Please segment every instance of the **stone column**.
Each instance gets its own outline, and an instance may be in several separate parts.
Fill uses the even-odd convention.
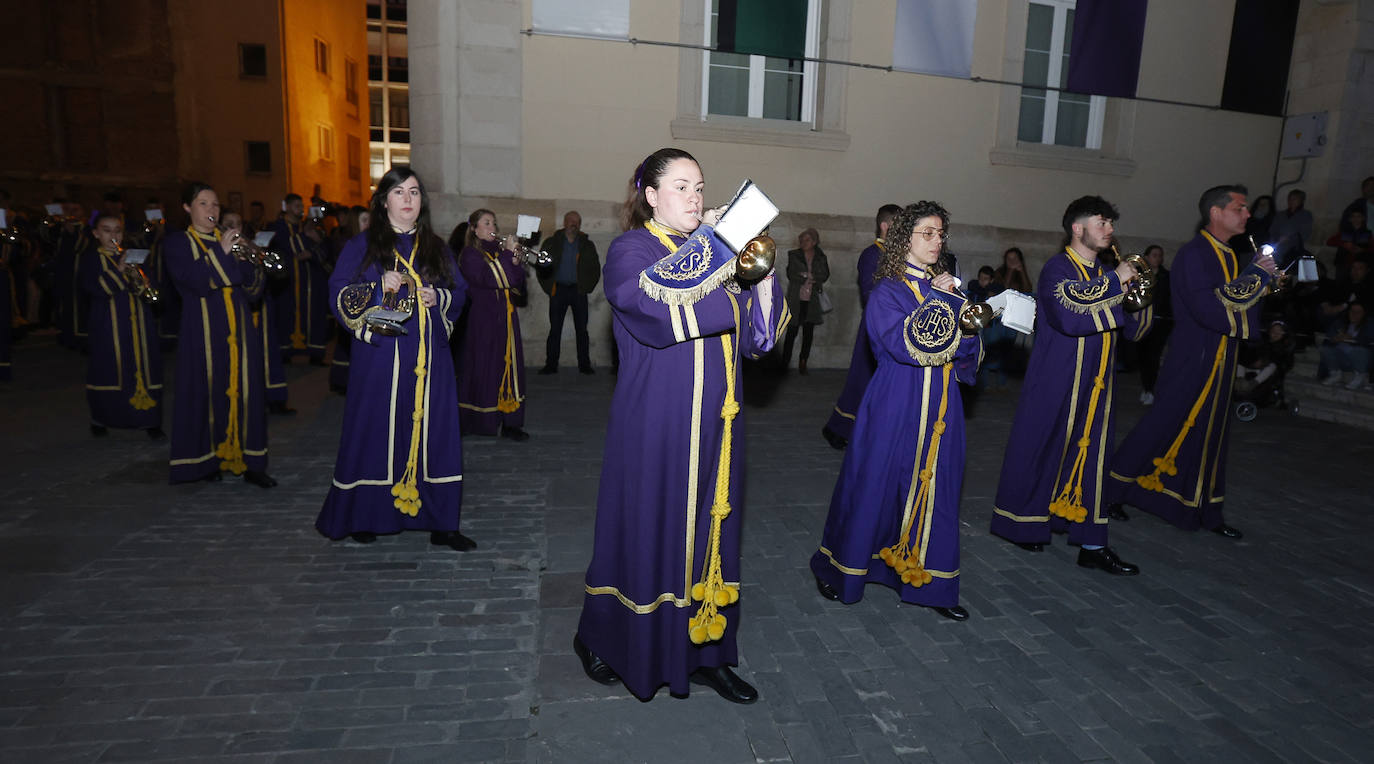
[[[430,195],[436,231],[446,234],[468,211],[491,197],[517,197],[521,194],[522,38],[519,32],[523,19],[522,0],[412,0],[408,5],[408,16],[412,163],[425,182]]]

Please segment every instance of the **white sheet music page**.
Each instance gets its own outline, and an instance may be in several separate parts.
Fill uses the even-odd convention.
[[[779,215],[779,209],[759,187],[750,180],[745,180],[741,187],[714,229],[716,235],[737,254],[752,239],[765,229]]]

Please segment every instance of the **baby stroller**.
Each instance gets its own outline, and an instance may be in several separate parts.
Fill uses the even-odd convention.
[[[1275,321],[1269,325],[1266,339],[1260,343],[1242,345],[1236,369],[1232,396],[1235,417],[1242,422],[1250,422],[1257,417],[1259,408],[1271,406],[1289,408],[1284,391],[1284,379],[1294,363],[1294,343],[1287,333],[1285,324],[1281,321]]]

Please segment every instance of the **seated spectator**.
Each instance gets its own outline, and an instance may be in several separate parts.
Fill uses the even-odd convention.
[[[980,390],[988,388],[1000,389],[1006,385],[1007,377],[1004,365],[1004,358],[1009,349],[1013,347],[1014,338],[1012,330],[1005,328],[999,317],[982,331],[984,358],[978,372],[976,387]],[[989,266],[983,266],[978,271],[977,280],[967,286],[966,293],[970,302],[985,302],[991,297],[1005,290],[996,280],[994,270]],[[993,382],[989,386],[989,378]]]
[[[1273,256],[1279,267],[1285,267],[1295,258],[1305,253],[1305,243],[1311,239],[1313,228],[1313,215],[1304,208],[1306,196],[1306,192],[1296,189],[1289,193],[1287,200],[1287,208],[1275,215],[1269,229],[1269,239],[1276,249]]]
[[[981,302],[1003,291],[1003,287],[995,282],[995,271],[989,266],[984,266],[979,269],[976,282],[969,284],[966,291],[968,299],[972,302]]]
[[[1321,311],[1319,318],[1321,322],[1320,329],[1326,331],[1341,321],[1351,304],[1358,302],[1368,305],[1374,298],[1371,281],[1368,277],[1369,269],[1369,259],[1361,257],[1352,261],[1348,278],[1334,280],[1326,291],[1326,296],[1320,307]]]
[[[1354,229],[1350,216],[1352,212],[1358,210],[1364,213],[1366,222],[1374,219],[1374,176],[1368,176],[1361,183],[1361,196],[1350,203],[1341,214],[1340,231],[1346,232]]]
[[[1273,321],[1268,327],[1265,339],[1261,342],[1242,345],[1239,352],[1239,358],[1235,373],[1234,389],[1236,398],[1261,404],[1273,402],[1275,390],[1281,391],[1283,378],[1294,364],[1295,344],[1283,321]]]
[[[1012,289],[1027,294],[1033,295],[1035,291],[1035,285],[1025,265],[1023,252],[1017,247],[1011,247],[1004,252],[1003,263],[995,272],[994,277],[997,284],[1005,289]]]
[[[1269,242],[1270,227],[1274,217],[1273,200],[1270,195],[1262,195],[1256,199],[1251,206],[1251,216],[1246,225],[1245,235],[1254,237],[1255,241],[1260,244]]]
[[[1374,389],[1369,378],[1371,349],[1374,344],[1374,327],[1367,320],[1364,304],[1358,301],[1350,304],[1344,319],[1333,325],[1321,347],[1321,365],[1328,373],[1322,384],[1327,385],[1341,384],[1343,372],[1350,372],[1350,377],[1345,383],[1346,389]]]
[[[1336,271],[1339,277],[1347,274],[1353,261],[1358,258],[1374,254],[1374,237],[1369,229],[1364,211],[1360,208],[1348,211],[1345,222],[1349,225],[1342,225],[1340,231],[1327,239],[1326,244],[1336,248],[1335,261]]]

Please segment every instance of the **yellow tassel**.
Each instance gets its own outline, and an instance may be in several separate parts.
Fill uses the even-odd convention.
[[[1221,337],[1215,354],[1213,366],[1205,385],[1199,396],[1195,401],[1182,428],[1163,457],[1152,459],[1155,469],[1150,475],[1137,476],[1135,482],[1144,489],[1155,492],[1164,492],[1164,486],[1160,474],[1172,476],[1177,475],[1176,457],[1187,435],[1196,422],[1198,416],[1216,381],[1225,357],[1227,338]]]
[[[729,475],[731,459],[733,421],[741,409],[735,397],[735,363],[733,343],[730,335],[721,335],[726,387],[721,413],[724,424],[718,461],[715,494],[711,512],[710,538],[702,580],[691,587],[692,599],[703,603],[689,622],[689,636],[695,645],[721,639],[725,633],[727,620],[717,609],[737,602],[739,597],[738,588],[725,583],[721,572],[720,541],[722,521],[732,512],[729,502]]]
[[[894,544],[879,551],[880,559],[898,573],[903,583],[919,588],[932,580],[932,576],[924,568],[922,560],[923,551],[913,538],[919,540],[924,536],[924,528],[929,513],[933,508],[935,494],[933,481],[936,473],[940,440],[946,429],[945,417],[947,413],[952,365],[945,362],[942,369],[942,394],[937,419],[933,426],[925,464],[917,476],[920,486],[912,506],[912,510],[906,519],[899,540]]]
[[[413,280],[416,293],[419,339],[416,364],[413,368],[416,379],[414,391],[414,404],[411,416],[412,424],[406,466],[400,481],[392,486],[391,492],[395,499],[393,504],[398,511],[412,517],[417,516],[422,505],[417,486],[419,444],[422,434],[424,413],[423,404],[428,377],[428,349],[432,338],[428,318],[428,310],[420,301],[418,291],[423,284],[419,275],[410,262],[395,252],[397,264],[404,266]]]
[[[503,413],[512,413],[521,407],[515,391],[515,338],[513,324],[513,317],[515,308],[510,298],[509,291],[504,289],[502,293],[506,303],[506,343],[503,374],[498,387],[497,410]]]

